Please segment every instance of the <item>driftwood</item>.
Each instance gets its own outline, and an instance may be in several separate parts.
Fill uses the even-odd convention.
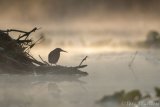
[[[28,73],[34,73],[36,72],[38,74],[67,74],[71,75],[74,74],[87,75],[88,73],[78,70],[85,67],[88,65],[82,65],[82,63],[86,60],[87,56],[83,59],[79,65],[79,66],[72,67],[60,66],[51,66],[47,61],[43,60],[41,56],[39,54],[41,61],[39,61],[36,59],[29,53],[32,48],[33,47],[41,40],[44,38],[42,36],[36,41],[34,43],[32,39],[30,39],[30,34],[34,32],[39,29],[36,27],[34,28],[28,32],[27,31],[12,29],[4,30],[0,30],[0,65],[1,71],[0,73],[13,73],[17,74],[23,73],[21,74]],[[9,34],[11,32],[15,32],[20,33],[19,37],[17,39],[13,39]]]
[[[84,75],[88,75],[88,73],[86,72],[81,71],[78,69],[87,65],[80,66],[79,68],[79,66],[73,67],[60,66],[56,65],[58,66],[40,66],[35,68],[35,72],[38,74],[63,74],[72,75],[79,74]]]

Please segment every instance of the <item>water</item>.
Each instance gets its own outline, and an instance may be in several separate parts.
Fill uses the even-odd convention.
[[[3,107],[54,107],[52,106],[61,107],[101,107],[95,102],[99,100],[105,95],[110,95],[117,91],[123,90],[129,91],[133,89],[140,89],[144,93],[148,93],[154,96],[154,87],[159,85],[160,69],[159,65],[160,61],[159,60],[160,56],[158,51],[150,51],[152,52],[144,51],[139,51],[135,58],[135,59],[132,65],[132,71],[128,65],[132,59],[134,55],[135,51],[130,52],[112,53],[106,53],[100,54],[90,55],[86,62],[89,65],[83,70],[89,73],[89,75],[85,77],[74,76],[52,75],[7,75],[9,74],[4,75],[0,75],[0,105]],[[71,63],[67,63],[67,61],[63,61],[64,64],[68,65],[76,65],[83,57],[83,55],[71,56],[70,57],[73,60],[69,62]],[[133,71],[135,74],[134,76]],[[61,63],[63,62],[58,62]]]

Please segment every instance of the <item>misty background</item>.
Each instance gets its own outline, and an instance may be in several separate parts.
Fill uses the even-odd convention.
[[[43,48],[48,49],[44,52],[50,51],[54,47],[63,47],[76,53],[80,53],[76,49],[79,48],[85,50],[84,54],[100,52],[113,51],[119,51],[130,50],[139,48],[143,48],[147,44],[143,44],[147,40],[147,36],[151,31],[155,31],[158,33],[160,28],[159,19],[160,15],[159,10],[160,9],[159,5],[160,1],[154,0],[100,0],[39,0],[0,0],[0,10],[1,14],[0,21],[0,29],[9,29],[13,28],[20,29],[29,30],[36,26],[37,27],[41,28],[36,34],[35,38],[42,34],[45,38],[45,41],[39,45],[39,50],[37,46],[38,53],[43,53],[46,57],[48,53],[44,53]]]
[[[1,18],[6,18],[11,20],[12,18],[16,18],[16,20],[22,20],[37,21],[42,20],[44,21],[49,20],[57,22],[66,21],[75,21],[84,19],[94,21],[102,21],[113,18],[118,19],[116,18],[121,19],[128,18],[134,20],[136,20],[136,18],[141,19],[145,18],[145,20],[148,19],[158,19],[160,16],[159,9],[160,9],[159,5],[160,1],[154,0],[102,0],[80,0],[82,1],[76,0],[26,0],[28,1],[22,0],[0,0],[0,4]]]
[[[75,77],[71,78],[70,76],[66,78],[62,76],[48,75],[44,75],[40,76],[36,75],[27,76],[7,75],[0,75],[0,97],[1,95],[0,101],[2,106],[13,107],[13,106],[20,107],[53,107],[54,104],[58,107],[80,107],[84,106],[91,107],[98,107],[94,102],[106,95],[111,95],[117,91],[124,90],[129,91],[134,89],[138,89],[145,93],[153,95],[155,86],[159,86],[160,68],[160,53],[159,49],[160,45],[160,11],[159,0],[0,0],[0,29],[4,30],[9,29],[17,29],[27,31],[29,31],[35,27],[40,28],[39,30],[31,34],[31,38],[36,41],[40,36],[44,36],[44,41],[37,44],[31,49],[31,53],[36,59],[40,60],[38,56],[39,54],[44,60],[48,61],[48,53],[55,48],[59,47],[69,52],[67,53],[62,53],[58,65],[69,66],[77,66],[84,57],[88,55],[88,60],[83,63],[89,65],[83,70],[89,73],[87,77],[79,78]],[[11,36],[15,36],[16,34],[9,33]],[[133,63],[132,61],[134,56],[135,56]],[[132,62],[131,66],[128,65]]]

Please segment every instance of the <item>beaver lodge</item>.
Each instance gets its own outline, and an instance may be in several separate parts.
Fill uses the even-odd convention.
[[[20,30],[12,29],[4,30],[0,30],[0,73],[3,74],[35,74],[33,73],[42,74],[66,74],[73,75],[77,74],[82,75],[86,75],[89,73],[78,70],[85,67],[88,65],[82,65],[83,61],[85,61],[87,57],[87,55],[80,63],[80,65],[72,67],[60,66],[52,66],[46,61],[45,61],[39,56],[40,57],[40,61],[36,59],[30,54],[30,50],[36,45],[37,41],[36,42],[31,39],[30,40],[30,35],[37,30],[36,26],[35,28],[28,32]],[[20,36],[17,38],[16,39],[12,38],[13,36],[14,35],[10,36],[11,32],[14,32],[19,33]],[[41,36],[38,40],[38,41],[44,38],[42,37]]]

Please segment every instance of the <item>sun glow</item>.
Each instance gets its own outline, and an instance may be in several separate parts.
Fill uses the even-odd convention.
[[[67,51],[69,53],[67,54],[63,54],[62,52],[63,56],[70,58],[69,57],[80,55],[93,55],[98,54],[96,55],[100,54],[115,53],[119,53],[133,51],[135,50],[128,47],[120,46],[104,46],[98,47],[94,46],[96,47],[90,46],[62,46],[64,47],[59,47]],[[32,50],[31,51],[31,52],[34,57],[39,59],[38,55],[39,56],[40,54],[42,58],[43,57],[46,61],[47,60],[49,52],[50,52],[54,49],[58,47],[58,46],[39,46],[37,47]]]
[[[126,47],[118,47],[106,46],[104,47],[66,47],[67,50],[71,51],[75,54],[89,54],[87,55],[94,54],[109,53],[114,52],[118,53],[126,51],[130,51],[132,50]]]

